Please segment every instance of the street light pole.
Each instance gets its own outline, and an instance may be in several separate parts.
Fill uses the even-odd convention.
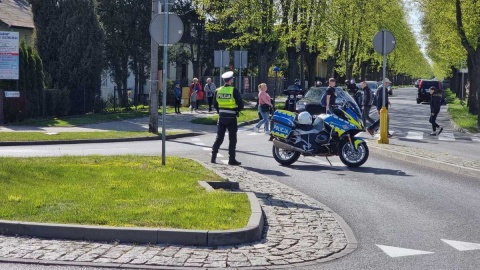
[[[277,79],[278,71],[280,71],[280,68],[278,66],[275,66],[274,65],[273,70],[275,73],[274,89],[273,96],[273,108],[275,111],[275,100],[277,88]]]

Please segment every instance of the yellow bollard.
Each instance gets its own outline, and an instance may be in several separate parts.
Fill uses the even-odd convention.
[[[380,111],[380,130],[378,142],[380,144],[389,144],[388,131],[388,109],[387,111],[386,107],[382,107]]]

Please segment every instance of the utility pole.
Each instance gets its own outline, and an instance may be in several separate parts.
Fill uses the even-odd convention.
[[[149,132],[156,134],[158,134],[158,86],[157,88],[158,80],[158,76],[157,72],[158,68],[158,50],[159,46],[157,42],[151,37],[151,49],[150,72],[150,95],[149,93],[150,100],[149,113],[150,111],[149,128]],[[152,11],[151,18],[153,19],[158,13],[158,0],[152,0]]]

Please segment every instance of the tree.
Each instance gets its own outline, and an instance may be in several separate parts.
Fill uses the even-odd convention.
[[[40,55],[45,64],[45,68],[51,79],[51,86],[68,91],[71,104],[70,113],[76,114],[88,112],[92,110],[95,98],[100,92],[101,72],[103,68],[103,45],[104,35],[97,18],[94,0],[31,0],[33,14],[36,31],[36,45]]]

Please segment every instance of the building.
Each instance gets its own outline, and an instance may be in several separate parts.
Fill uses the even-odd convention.
[[[24,38],[26,40],[27,44],[31,44],[32,40],[33,33],[34,27],[33,16],[30,5],[27,0],[0,0],[0,31],[4,31],[19,32],[20,39]]]

